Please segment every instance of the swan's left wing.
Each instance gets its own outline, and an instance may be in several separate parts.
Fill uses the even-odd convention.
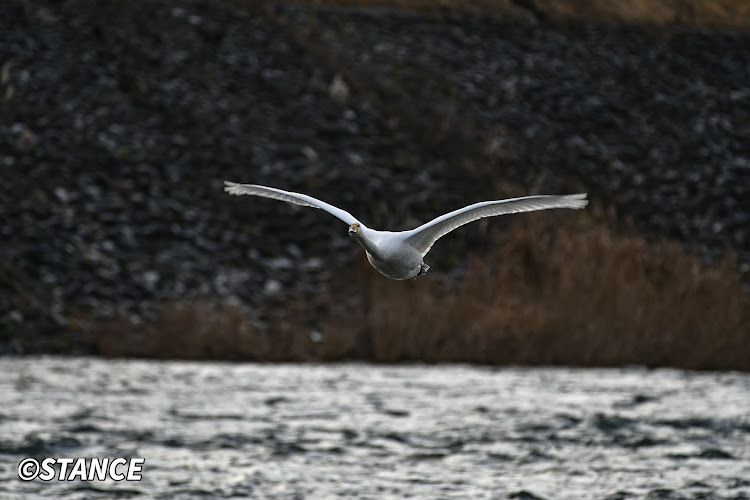
[[[459,227],[470,222],[485,217],[555,208],[581,209],[587,205],[586,194],[574,194],[572,195],[540,195],[502,200],[481,202],[462,208],[441,216],[411,231],[406,240],[424,256],[439,238]]]
[[[254,195],[284,201],[295,204],[305,206],[322,209],[350,225],[355,223],[361,224],[357,219],[347,212],[334,206],[310,196],[304,194],[291,192],[265,186],[248,184],[241,184],[233,182],[225,181],[225,191],[230,194],[237,195]]]

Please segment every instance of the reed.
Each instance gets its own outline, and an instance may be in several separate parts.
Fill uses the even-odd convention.
[[[264,329],[245,318],[240,307],[218,307],[208,302],[165,305],[155,321],[139,329],[122,320],[99,326],[94,335],[99,353],[110,356],[124,356],[272,361],[329,361],[361,359],[379,362],[464,362],[490,364],[554,364],[596,366],[641,365],[709,369],[750,369],[750,297],[744,292],[732,257],[716,266],[705,267],[696,255],[684,252],[674,243],[650,241],[634,233],[615,233],[593,212],[586,214],[538,214],[516,215],[517,220],[499,236],[494,250],[485,255],[471,255],[463,279],[450,281],[434,269],[425,277],[403,282],[386,280],[362,260],[357,277],[346,276],[321,295],[307,295],[269,308],[271,319]]]
[[[504,234],[495,251],[483,257],[472,256],[463,283],[457,287],[436,287],[426,279],[402,284],[381,280],[369,272],[359,296],[367,313],[366,327],[372,338],[374,360],[388,362],[407,360],[440,361],[462,361],[496,364],[555,364],[601,366],[636,364],[704,369],[750,369],[750,298],[743,291],[733,259],[729,258],[716,267],[704,267],[696,255],[683,253],[675,243],[651,243],[636,234],[618,235],[584,216],[561,219],[534,215]]]
[[[607,0],[535,0],[523,2],[516,2],[508,0],[322,0],[323,3],[370,6],[378,6],[389,5],[398,7],[425,10],[433,10],[437,8],[466,11],[478,15],[500,16],[505,15],[530,15],[556,20],[577,20],[655,24],[660,25],[671,24],[738,28],[743,29],[750,27],[750,4],[744,0],[622,0],[615,2]]]

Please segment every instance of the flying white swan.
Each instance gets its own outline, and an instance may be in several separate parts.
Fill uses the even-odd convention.
[[[235,195],[254,195],[288,202],[299,205],[323,209],[349,225],[348,234],[359,242],[364,248],[369,261],[375,269],[388,278],[402,280],[425,274],[430,267],[422,260],[437,240],[454,229],[473,221],[485,217],[555,208],[581,209],[587,205],[586,194],[560,195],[540,195],[476,203],[443,215],[412,230],[398,232],[378,231],[367,227],[347,212],[310,196],[269,187],[225,181],[225,192]]]

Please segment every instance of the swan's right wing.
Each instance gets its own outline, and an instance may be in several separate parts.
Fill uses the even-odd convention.
[[[243,184],[233,182],[225,181],[225,191],[230,194],[235,195],[253,195],[287,202],[299,205],[322,209],[350,225],[355,223],[361,224],[357,219],[347,212],[334,206],[310,196],[304,194],[296,193],[259,185]]]
[[[411,231],[406,241],[418,250],[424,256],[438,239],[453,230],[465,224],[484,217],[556,208],[562,208],[581,209],[587,205],[586,194],[576,194],[572,195],[540,195],[502,200],[480,202],[443,215]]]

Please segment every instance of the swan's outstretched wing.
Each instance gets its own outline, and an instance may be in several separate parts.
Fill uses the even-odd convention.
[[[406,241],[413,246],[424,255],[428,252],[435,242],[441,237],[453,230],[472,221],[485,217],[555,208],[564,208],[579,209],[587,206],[586,194],[575,194],[571,195],[540,195],[494,201],[479,202],[443,215],[411,231]]]
[[[348,224],[361,224],[357,219],[347,212],[315,198],[304,194],[290,192],[274,188],[257,185],[247,184],[241,184],[233,182],[225,181],[225,191],[230,194],[237,195],[252,195],[264,197],[287,202],[299,205],[322,209],[333,215]]]

